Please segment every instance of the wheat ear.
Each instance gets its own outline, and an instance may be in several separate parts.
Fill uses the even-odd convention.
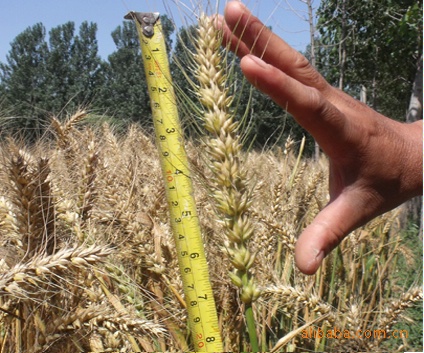
[[[279,298],[278,302],[282,309],[288,313],[292,312],[294,307],[299,304],[302,307],[306,306],[318,315],[328,315],[327,321],[333,325],[336,320],[336,314],[330,305],[324,302],[317,296],[295,287],[284,285],[274,285],[262,289],[262,294],[263,298]]]
[[[242,147],[241,140],[237,133],[239,126],[229,108],[233,100],[226,85],[227,79],[225,68],[222,58],[221,41],[221,34],[214,25],[213,19],[201,13],[198,22],[198,35],[195,42],[196,46],[196,52],[194,56],[195,68],[195,74],[198,80],[197,92],[203,111],[203,124],[209,135],[205,142],[207,153],[211,161],[210,166],[212,174],[212,192],[224,229],[226,237],[225,247],[234,269],[230,274],[231,280],[240,290],[241,300],[246,304],[245,313],[247,326],[253,351],[258,351],[256,331],[251,303],[257,299],[260,294],[250,270],[254,263],[255,257],[249,249],[249,241],[253,234],[254,228],[247,214],[250,203],[250,195],[247,183],[247,174],[240,161],[240,154]]]
[[[46,282],[46,278],[73,268],[86,267],[98,263],[106,256],[112,253],[111,249],[95,246],[87,248],[80,247],[76,248],[70,248],[61,250],[52,255],[46,256],[41,256],[33,257],[29,263],[16,265],[7,272],[0,276],[0,294],[6,295],[8,294],[16,298],[27,298],[29,292],[37,293]]]
[[[254,255],[249,251],[248,244],[249,240],[253,234],[253,226],[247,215],[247,211],[250,204],[246,173],[241,164],[239,155],[242,148],[240,138],[237,134],[238,125],[229,109],[232,99],[226,86],[226,76],[222,62],[220,46],[221,42],[219,33],[213,24],[213,20],[203,13],[199,19],[198,37],[196,46],[197,52],[195,56],[196,68],[196,75],[199,81],[198,94],[204,113],[202,118],[205,128],[211,136],[206,139],[206,150],[211,160],[211,169],[213,176],[213,195],[224,226],[227,239],[226,247],[232,264],[236,270],[231,276],[232,281],[241,289],[241,298],[244,303],[250,303],[259,297],[259,293],[249,272],[254,262]]]
[[[17,230],[21,237],[21,241],[24,253],[25,251],[29,258],[38,252],[52,253],[54,242],[54,219],[55,215],[53,197],[50,182],[50,172],[49,159],[44,157],[36,158],[29,152],[23,149],[20,149],[12,142],[9,147],[10,152],[9,159],[6,163],[8,178],[8,182],[10,189],[10,201],[13,203]]]

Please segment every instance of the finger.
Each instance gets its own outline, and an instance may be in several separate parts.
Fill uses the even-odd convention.
[[[295,261],[297,266],[303,273],[311,275],[315,273],[321,264],[326,255],[330,253],[350,232],[366,222],[362,209],[365,207],[355,207],[356,202],[354,198],[342,194],[335,200],[326,206],[318,215],[310,225],[306,228],[297,241],[295,249]]]
[[[313,135],[324,151],[332,158],[344,157],[352,149],[348,142],[350,137],[349,130],[350,125],[345,119],[343,114],[333,105],[316,89],[304,85],[272,66],[252,55],[248,55],[243,58],[241,62],[241,67],[246,78],[256,87],[263,92],[268,95],[279,105],[293,115],[298,123]]]
[[[227,4],[225,12],[225,20],[228,27],[225,31],[226,35],[233,47],[236,42],[235,38],[244,43],[239,55],[246,55],[246,49],[249,49],[251,53],[261,58],[268,63],[281,70],[302,83],[306,85],[314,87],[320,90],[327,89],[329,86],[319,73],[312,67],[307,59],[283,40],[273,33],[240,2],[236,1],[232,1]]]
[[[214,24],[217,29],[221,31],[223,44],[225,46],[239,57],[241,58],[246,55],[250,53],[250,48],[248,48],[246,44],[241,41],[226,24],[224,19],[221,15],[215,16]]]

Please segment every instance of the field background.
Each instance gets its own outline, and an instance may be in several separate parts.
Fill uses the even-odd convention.
[[[4,352],[141,351],[187,350],[190,342],[174,245],[169,225],[165,196],[157,154],[152,137],[135,124],[124,134],[115,133],[109,124],[94,128],[83,121],[91,117],[80,111],[61,122],[52,119],[51,137],[28,147],[11,138],[3,142],[1,150],[2,172],[1,224],[0,329],[1,346]],[[408,340],[324,340],[304,339],[299,332],[281,348],[281,352],[297,349],[354,352],[381,349],[419,350],[421,346],[421,247],[416,228],[401,208],[382,216],[350,235],[326,260],[316,276],[304,276],[296,269],[293,262],[293,249],[297,236],[327,201],[327,163],[324,157],[319,161],[302,158],[296,168],[297,154],[293,141],[288,140],[284,149],[243,152],[241,156],[252,192],[249,216],[255,231],[250,243],[250,250],[257,255],[251,271],[262,296],[253,304],[261,350],[270,350],[281,337],[326,314],[326,318],[313,325],[315,329],[337,327],[341,329],[408,329]],[[210,172],[201,148],[190,140],[187,147],[194,176],[197,204],[226,351],[249,350],[238,290],[228,276],[231,266],[225,247],[222,226],[211,198],[208,181]]]
[[[121,23],[112,34],[116,49],[105,61],[98,56],[95,23],[81,23],[78,34],[72,21],[51,29],[48,37],[42,23],[30,27],[15,38],[5,62],[0,64],[0,352],[73,352],[188,351],[193,349],[187,323],[187,313],[156,146],[137,32],[132,22]],[[381,216],[352,233],[326,259],[315,276],[304,276],[294,265],[293,252],[297,237],[328,201],[328,160],[315,149],[314,140],[282,109],[244,83],[236,58],[221,48],[219,39],[204,16],[203,21],[176,30],[169,16],[161,16],[184,130],[196,200],[225,351],[334,352],[422,351],[422,256],[421,201],[410,203]],[[331,84],[362,100],[373,108],[396,119],[411,121],[407,103],[414,94],[418,58],[422,55],[422,6],[408,0],[401,4],[365,2],[341,13],[332,1],[320,1],[315,36],[317,67]],[[391,338],[374,335],[368,339],[307,337],[301,334],[306,328],[327,333],[335,327],[343,332],[384,330],[388,336],[402,329],[409,337]],[[252,322],[259,347],[245,327]],[[312,60],[313,45],[303,53]],[[199,75],[206,66],[213,76]],[[341,20],[350,17],[345,32]]]

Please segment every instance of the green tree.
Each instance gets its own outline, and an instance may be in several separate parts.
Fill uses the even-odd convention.
[[[75,35],[75,26],[73,22],[69,22],[65,24],[54,28],[49,33],[49,52],[47,64],[47,72],[48,92],[49,100],[45,102],[47,110],[57,113],[63,109],[74,110],[78,106],[92,103],[102,83],[101,71],[102,67],[102,62],[98,54],[98,48],[96,36],[97,29],[97,25],[92,23],[84,22],[80,26],[78,35]]]
[[[139,39],[135,23],[131,21],[125,21],[112,32],[112,37],[117,50],[108,57],[108,62],[105,66],[104,73],[105,82],[103,88],[100,93],[101,96],[99,100],[102,109],[107,111],[107,113],[113,115],[126,123],[133,122],[138,122],[147,127],[152,127],[150,116],[151,116],[150,103],[144,71],[144,67],[141,52]],[[166,41],[168,46],[172,47],[172,41],[171,37],[173,29],[172,23],[164,14],[161,18]]]
[[[104,83],[103,74],[103,70],[104,64],[98,54],[98,45],[96,37],[97,29],[97,25],[93,23],[89,23],[85,21],[81,25],[79,29],[79,33],[76,37],[75,35],[70,62],[71,70],[71,79],[72,83],[69,92],[73,100],[79,105],[86,105],[94,104],[100,89]]]
[[[75,26],[73,22],[69,22],[51,29],[49,33],[49,49],[46,74],[47,88],[46,92],[49,99],[46,99],[43,103],[45,109],[51,112],[58,112],[69,103],[70,96],[69,94],[70,86],[73,84],[72,79],[72,69],[70,65],[72,54],[72,50],[74,39]]]
[[[199,109],[198,98],[192,86],[197,84],[194,73],[192,69],[193,65],[191,53],[195,53],[194,39],[198,30],[196,26],[189,26],[187,27],[182,27],[177,31],[176,38],[176,42],[171,54],[170,60],[171,60],[170,68],[177,98],[180,118],[187,135],[192,136],[199,132],[199,124],[198,115],[195,110]]]
[[[11,49],[7,57],[7,64],[0,64],[0,90],[5,100],[6,109],[19,118],[6,121],[4,127],[11,128],[18,130],[31,139],[43,134],[50,114],[57,114],[64,109],[74,110],[77,106],[92,102],[102,82],[101,73],[102,63],[98,53],[96,35],[97,25],[85,22],[80,26],[79,35],[75,35],[75,26],[73,22],[68,22],[50,30],[48,44],[45,39],[47,32],[41,23],[27,29],[16,37],[12,43]]]
[[[122,26],[118,26],[112,33],[112,37],[117,49],[117,50],[108,57],[108,63],[105,69],[105,83],[104,88],[101,93],[101,101],[104,108],[108,110],[108,114],[113,115],[127,122],[134,121],[141,121],[149,118],[149,101],[144,73],[139,40],[135,24],[131,22],[124,22]]]
[[[13,128],[14,130],[24,132],[32,136],[40,135],[43,129],[45,114],[41,109],[40,104],[45,101],[46,95],[46,78],[48,46],[45,40],[46,31],[43,24],[39,23],[31,27],[29,27],[20,34],[12,41],[10,50],[6,58],[7,64],[0,63],[0,84],[5,106],[8,111],[13,115],[24,118],[15,118],[3,122],[3,128],[8,129]]]
[[[318,23],[322,43],[318,56],[318,68],[331,83],[350,93],[359,97],[361,89],[366,88],[368,92],[366,102],[375,109],[393,118],[404,120],[410,97],[412,85],[417,69],[417,63],[422,51],[421,42],[422,34],[422,18],[415,14],[422,11],[422,1],[419,5],[415,0],[401,0],[397,1],[387,0],[379,1],[327,0],[322,2],[318,11],[319,18]],[[408,19],[405,23],[405,15]]]

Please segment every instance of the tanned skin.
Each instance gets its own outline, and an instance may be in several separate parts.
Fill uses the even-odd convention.
[[[298,238],[295,253],[297,267],[306,274],[315,274],[323,259],[330,252],[352,231],[379,215],[396,207],[411,198],[422,194],[423,188],[423,140],[422,121],[409,124],[400,123],[380,114],[369,107],[330,85],[310,64],[308,60],[271,31],[239,1],[232,1],[227,4],[224,17],[220,16],[216,17],[216,25],[223,29],[224,41],[241,59],[241,69],[248,80],[256,87],[293,115],[297,122],[313,136],[330,160],[330,201]]]

